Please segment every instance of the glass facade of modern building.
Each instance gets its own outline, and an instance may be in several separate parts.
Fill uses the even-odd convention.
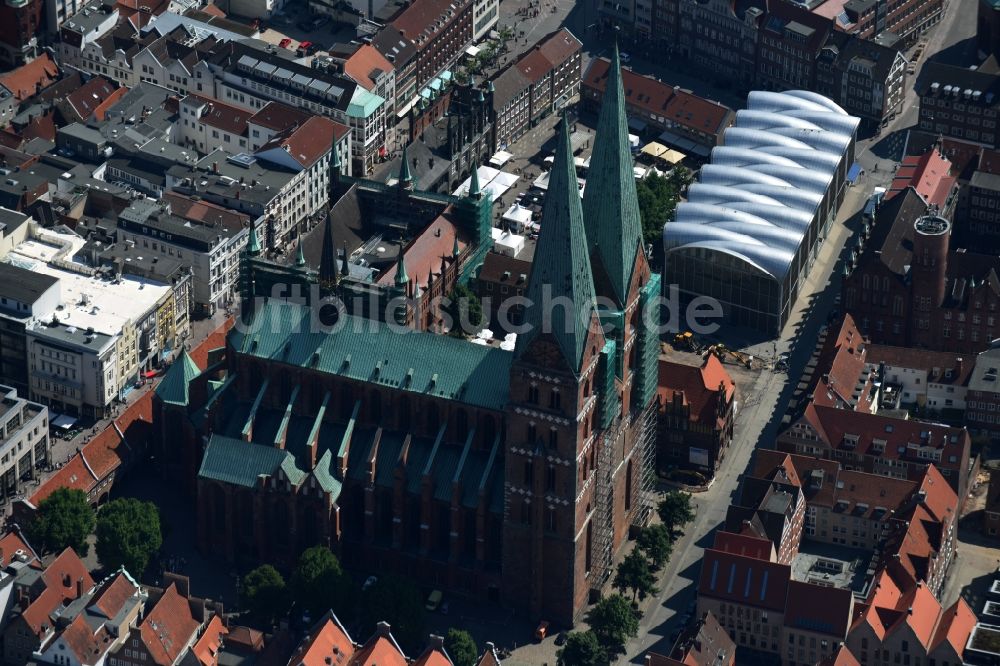
[[[853,158],[858,121],[829,100],[808,91],[783,92],[750,92],[747,109],[737,112],[735,124],[726,131],[721,145],[712,150],[711,162],[701,169],[698,181],[689,188],[687,201],[678,204],[675,218],[663,228],[666,285],[676,284],[684,302],[703,295],[718,300],[728,321],[777,335],[785,324],[799,289],[799,278],[805,276],[842,199]]]

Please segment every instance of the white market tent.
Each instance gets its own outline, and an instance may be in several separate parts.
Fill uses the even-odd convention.
[[[501,168],[515,156],[511,153],[506,151],[500,150],[492,156],[488,163],[497,168]]]
[[[511,174],[486,166],[480,166],[477,170],[478,179],[482,191],[490,196],[493,202],[499,198],[517,182],[518,176]],[[462,197],[467,195],[472,181],[470,176],[453,192],[453,196]]]
[[[504,213],[502,219],[515,229],[522,231],[530,225],[532,220],[532,211],[528,208],[524,207],[519,204],[515,203]]]
[[[494,248],[498,253],[508,256],[514,257],[522,251],[525,245],[525,241],[524,236],[506,233],[495,241]]]

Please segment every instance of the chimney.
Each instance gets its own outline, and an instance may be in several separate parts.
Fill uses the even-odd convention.
[[[81,598],[84,594],[83,585],[84,580],[81,576],[77,581],[76,586],[76,590],[77,598]]]
[[[429,646],[433,649],[443,649],[443,638],[439,635],[433,634],[429,634]]]
[[[219,166],[218,161],[213,161],[212,165],[212,169],[213,173],[218,173],[219,171]]]
[[[384,621],[380,621],[377,625],[376,634],[381,637],[389,638],[391,633],[391,628],[390,624]]]

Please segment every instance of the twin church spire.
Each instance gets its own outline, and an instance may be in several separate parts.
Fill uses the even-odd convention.
[[[532,324],[532,331],[519,337],[519,351],[527,348],[540,330],[552,333],[571,369],[576,372],[580,371],[592,313],[595,309],[594,267],[599,265],[613,293],[607,294],[623,308],[627,303],[637,253],[642,251],[641,224],[630,148],[618,51],[615,47],[598,124],[585,195],[581,203],[570,138],[570,129],[564,116],[560,128],[555,157],[542,213],[541,229],[527,292],[531,304],[526,308],[526,323]],[[545,308],[542,304],[556,297],[568,297],[573,305],[570,309],[559,306]],[[544,299],[546,288],[550,295]]]

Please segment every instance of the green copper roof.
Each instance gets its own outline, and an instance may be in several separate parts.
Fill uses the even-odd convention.
[[[474,161],[472,167],[472,171],[469,192],[470,197],[478,198],[481,194],[481,189],[478,174],[478,163]],[[457,244],[457,237],[456,242]]]
[[[270,446],[252,443],[229,437],[213,434],[206,448],[198,477],[252,488],[256,485],[258,477],[262,475],[273,476],[278,469],[291,465],[294,469],[294,458],[289,452]]]
[[[554,162],[543,207],[541,230],[534,255],[543,259],[534,263],[526,297],[533,303],[526,309],[526,323],[531,323],[532,331],[519,337],[520,349],[540,331],[550,332],[557,341],[570,367],[575,371],[579,370],[588,333],[589,315],[594,310],[595,294],[578,184],[570,141],[569,123],[563,115]],[[571,307],[556,305],[543,309],[543,304],[562,297],[571,299]]]
[[[630,149],[619,56],[616,46],[609,70],[609,74],[598,122],[583,205],[587,237],[593,249],[596,245],[597,253],[619,302],[624,306],[641,237],[641,222],[633,170],[634,165]]]
[[[404,145],[402,150],[400,167],[398,175],[398,181],[403,184],[412,182],[412,177],[407,156],[407,147]]]
[[[156,395],[165,403],[187,406],[189,399],[189,383],[202,372],[201,371],[184,348],[180,355],[171,366],[155,390]]]
[[[336,256],[336,250],[334,246],[334,234],[332,228],[332,222],[331,215],[328,214],[326,218],[323,236],[321,240],[322,244],[319,271],[319,281],[322,286],[329,288],[336,285],[338,280],[338,270]]]
[[[395,282],[397,286],[404,286],[410,281],[406,271],[404,256],[401,253],[397,265],[397,269],[395,277]]]
[[[360,86],[358,86],[347,108],[347,116],[355,118],[367,118],[376,112],[380,106],[384,104],[385,100],[379,96],[366,90]]]
[[[311,319],[313,314],[303,305],[269,299],[254,312],[252,321],[246,329],[231,333],[232,346],[239,352],[346,377],[357,381],[383,385],[492,409],[502,409],[507,400],[512,353],[497,348],[476,345],[462,339],[409,330],[401,331],[399,327],[347,315],[341,316],[336,327],[326,330]]]
[[[257,234],[255,225],[251,222],[247,245],[248,253],[252,256],[256,256],[260,254],[262,250],[262,248]]]

